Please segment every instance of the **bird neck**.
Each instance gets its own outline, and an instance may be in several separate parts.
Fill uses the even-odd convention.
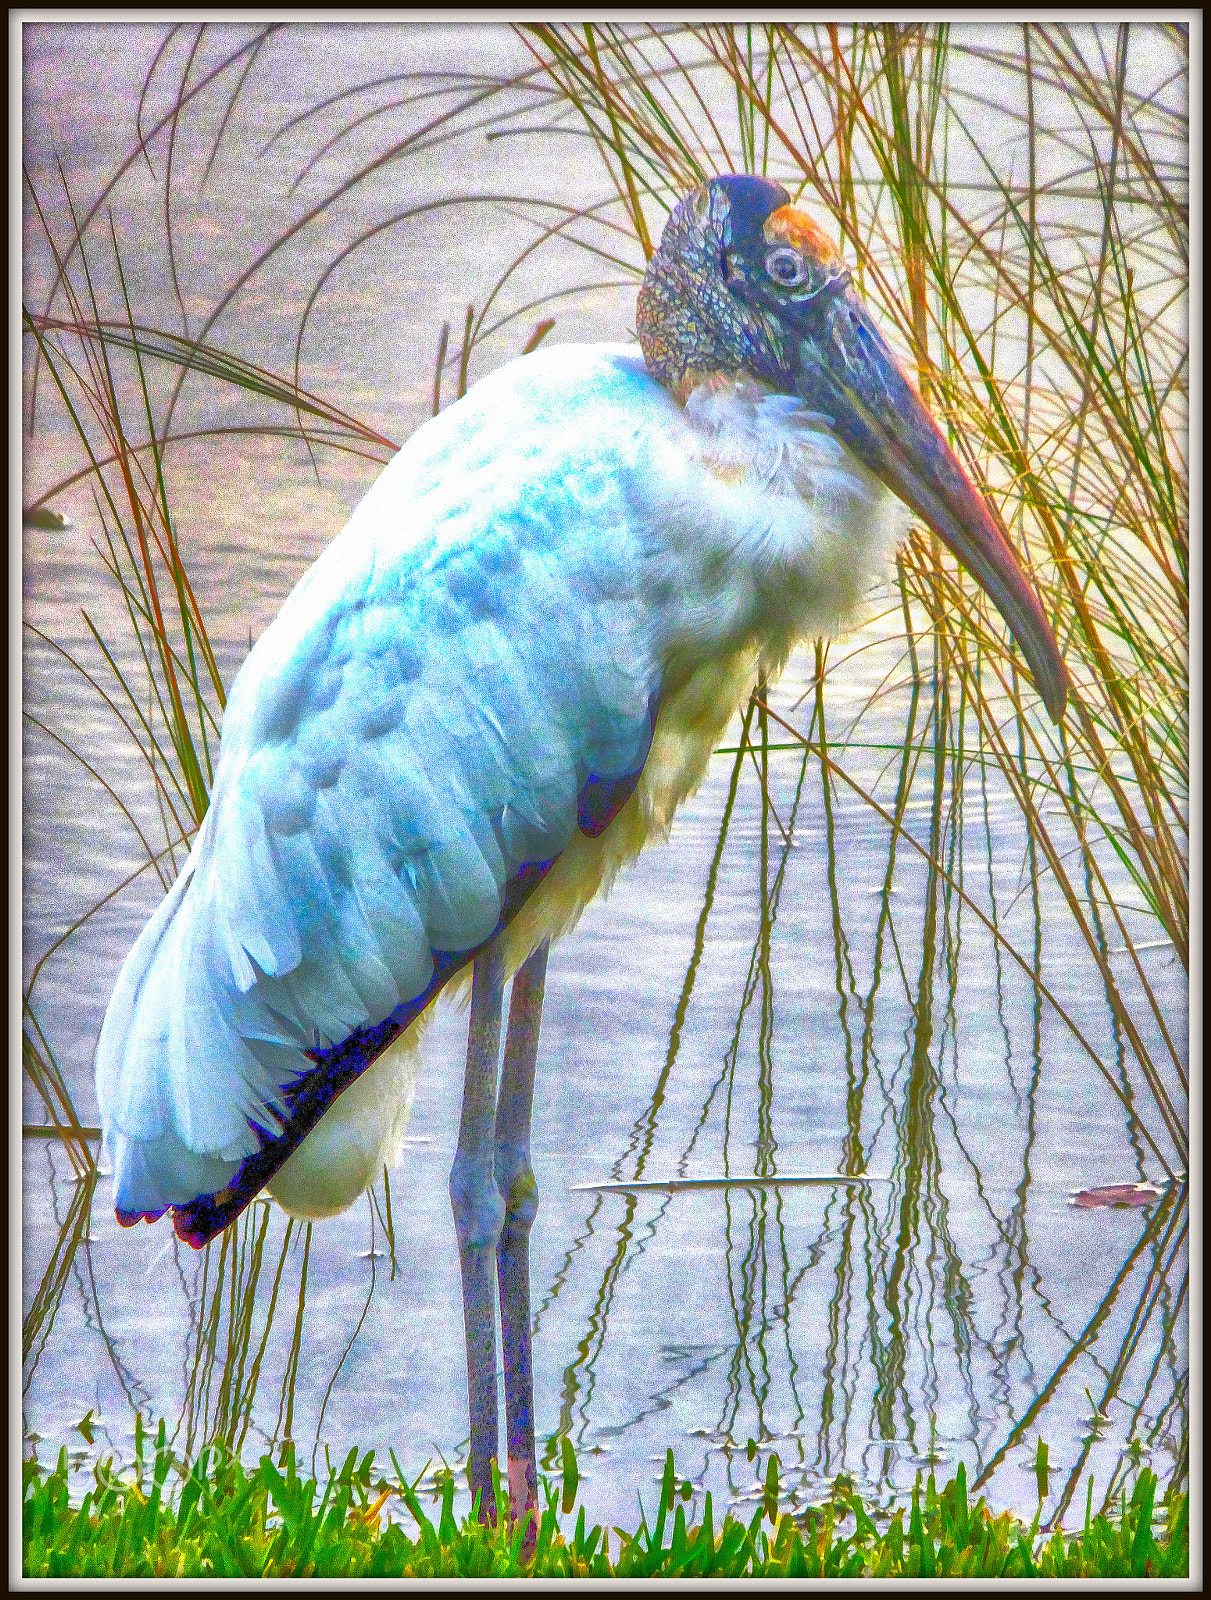
[[[683,679],[700,663],[748,647],[775,671],[798,640],[852,628],[888,549],[903,535],[907,513],[873,474],[866,470],[830,432],[826,419],[807,410],[795,397],[774,393],[743,375],[715,373],[692,390],[681,413],[684,435],[678,442],[685,470],[670,475],[663,486],[665,534],[649,561],[653,597],[662,615],[665,680]]]

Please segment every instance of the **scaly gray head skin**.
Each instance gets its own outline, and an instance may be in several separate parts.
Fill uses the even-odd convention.
[[[674,209],[647,270],[637,306],[637,328],[649,372],[681,400],[712,373],[744,373],[783,393],[798,395],[809,409],[828,418],[834,435],[938,535],[997,605],[1022,650],[1049,713],[1057,724],[1063,717],[1069,682],[1048,621],[1011,548],[862,304],[838,251],[780,185],[759,177],[726,174],[696,188]]]

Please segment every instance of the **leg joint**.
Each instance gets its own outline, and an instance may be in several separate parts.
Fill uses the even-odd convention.
[[[466,1155],[461,1149],[456,1153],[449,1180],[449,1189],[460,1253],[468,1249],[495,1249],[504,1221],[506,1208],[487,1161]]]
[[[498,1142],[495,1151],[495,1178],[497,1187],[504,1200],[506,1217],[505,1226],[509,1231],[528,1233],[537,1214],[539,1203],[539,1193],[527,1147],[519,1142]]]

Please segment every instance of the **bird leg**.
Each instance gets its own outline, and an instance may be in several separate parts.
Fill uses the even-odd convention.
[[[470,1436],[469,1476],[472,1496],[480,1495],[480,1521],[495,1523],[497,1511],[490,1464],[498,1455],[498,1418],[493,1261],[506,1209],[495,1180],[493,1136],[503,983],[501,954],[494,945],[474,961],[469,1037],[458,1145],[450,1176],[450,1192],[460,1255],[467,1359]]]
[[[495,1179],[506,1209],[497,1251],[497,1264],[504,1364],[510,1517],[515,1521],[528,1509],[535,1511],[526,1534],[526,1549],[533,1551],[537,1532],[537,1494],[533,1399],[528,1243],[538,1204],[538,1192],[530,1160],[530,1132],[535,1071],[548,949],[545,941],[515,974],[495,1125]]]

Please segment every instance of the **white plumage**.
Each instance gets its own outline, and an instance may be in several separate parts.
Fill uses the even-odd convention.
[[[494,1304],[500,1303],[511,1510],[537,1507],[527,1244],[538,1201],[528,1144],[548,943],[652,836],[666,829],[761,667],[775,675],[796,640],[845,624],[911,507],[973,573],[1008,619],[1053,717],[1061,717],[1068,685],[1046,616],[1005,539],[857,297],[842,257],[776,183],[732,174],[704,183],[676,206],[646,272],[636,311],[640,346],[558,347],[511,364],[418,432],[371,489],[343,532],[300,582],[239,673],[228,701],[212,800],[185,869],[124,965],[97,1046],[97,1082],[121,1221],[153,1220],[171,1204],[177,1233],[196,1246],[215,1236],[264,1185],[294,1214],[320,1217],[348,1207],[398,1148],[416,1075],[416,1037],[438,988],[474,976],[461,1119],[450,1185],[462,1278],[470,1427],[469,1477],[483,1516],[493,1516],[498,1407]],[[502,1062],[503,983],[515,972]]]
[[[240,670],[228,700],[212,802],[180,879],[131,951],[97,1046],[97,1081],[119,1209],[154,1212],[221,1189],[257,1144],[248,1119],[275,1131],[286,1108],[280,1088],[311,1065],[302,1049],[339,1040],[426,989],[435,950],[469,950],[493,934],[505,884],[522,863],[562,856],[508,933],[508,970],[569,921],[700,781],[710,750],[756,674],[759,654],[776,671],[796,637],[833,629],[853,612],[906,513],[801,403],[741,377],[701,385],[683,409],[649,374],[633,346],[562,346],[512,362],[418,432],[372,486],[342,533],[304,576]],[[292,1211],[323,1216],[352,1202],[398,1145],[413,1081],[416,1026],[338,1100],[270,1186]],[[576,797],[587,776],[620,777],[641,765],[654,742],[630,811],[594,840],[577,833]],[[662,704],[653,740],[648,704],[659,694]]]

